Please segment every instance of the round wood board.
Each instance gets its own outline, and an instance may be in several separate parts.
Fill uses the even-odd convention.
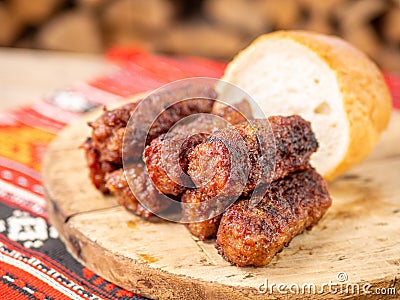
[[[276,287],[271,289],[271,285],[282,283],[289,286],[295,284],[299,286],[312,283],[320,293],[322,285],[330,282],[339,283],[338,274],[347,278],[346,284],[370,284],[371,297],[380,299],[376,289],[394,287],[400,295],[400,257],[400,113],[394,112],[390,125],[375,150],[368,159],[329,185],[334,204],[317,226],[297,237],[265,267],[249,267],[241,268],[232,266],[220,257],[214,247],[214,241],[203,242],[190,235],[183,225],[167,222],[152,223],[141,219],[119,207],[112,196],[104,196],[93,187],[89,179],[83,151],[77,148],[89,134],[87,123],[102,112],[96,111],[65,128],[50,146],[44,161],[44,178],[50,221],[58,230],[69,252],[84,265],[115,284],[147,297],[161,299],[267,299],[288,298],[287,294],[280,293]],[[317,298],[336,299],[345,296],[351,298],[361,296],[355,294],[331,293],[325,288],[324,292],[319,294]],[[291,297],[302,299],[304,295],[300,293]],[[265,292],[266,282],[270,290]]]

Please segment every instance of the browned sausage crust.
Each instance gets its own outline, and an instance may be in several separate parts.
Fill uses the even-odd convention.
[[[217,234],[217,250],[228,261],[239,266],[263,266],[269,263],[276,253],[288,245],[292,238],[301,233],[306,229],[310,229],[319,221],[331,204],[331,199],[329,195],[326,182],[313,168],[307,170],[294,173],[282,179],[275,181],[268,186],[267,192],[263,198],[255,207],[251,207],[248,200],[244,199],[238,201],[225,211],[222,217]]]
[[[230,105],[226,104],[226,105],[220,102],[216,102],[213,106],[212,113],[219,116],[224,119],[232,125],[237,124],[244,122],[248,119],[253,119],[253,115],[251,105],[247,99],[242,99],[240,102],[234,103]]]
[[[114,171],[122,167],[122,165],[112,163],[108,162],[100,162],[100,154],[98,150],[94,147],[92,138],[88,138],[82,145],[81,148],[83,148],[85,152],[86,161],[89,168],[89,175],[92,182],[97,189],[104,193],[108,192],[108,188],[106,187],[106,183],[105,178],[106,174]]]
[[[92,129],[92,135],[93,145],[100,155],[99,160],[102,162],[110,162],[116,164],[122,165],[122,146],[123,138],[127,124],[132,114],[137,107],[137,103],[130,103],[113,110],[107,110],[104,108],[103,114],[94,121],[89,123],[89,125]]]
[[[145,101],[139,104],[135,114],[135,119],[130,127],[128,128],[124,143],[125,143],[124,155],[132,162],[141,158],[146,144],[147,145],[154,139],[160,135],[167,132],[175,123],[184,118],[193,114],[202,113],[210,113],[213,105],[217,96],[214,90],[208,87],[203,87],[187,85],[180,88],[149,95]]]
[[[115,195],[119,204],[125,207],[127,210],[132,212],[137,215],[147,218],[151,217],[153,214],[152,212],[156,213],[165,209],[169,206],[169,202],[163,201],[162,196],[154,187],[149,178],[145,172],[145,167],[143,163],[137,163],[125,169],[125,175],[123,168],[106,175],[107,187],[113,195]],[[134,186],[135,196],[132,192],[128,183]],[[135,195],[142,201],[140,202],[136,199]],[[145,202],[145,206],[141,204]]]
[[[147,121],[152,125],[147,135],[147,132],[141,132],[133,138],[127,140],[133,147],[125,147],[132,150],[127,152],[134,162],[140,160],[143,148],[137,147],[136,143],[140,140],[145,140],[146,136],[149,143],[154,138],[165,132],[176,122],[184,117],[194,113],[210,112],[216,96],[214,89],[203,87],[195,87],[187,85],[182,88],[149,96],[146,101],[142,103],[138,123],[142,124]],[[124,105],[119,108],[112,110],[105,110],[103,114],[93,122],[89,122],[89,125],[92,129],[91,137],[89,142],[85,142],[82,147],[85,151],[90,171],[90,176],[94,185],[104,193],[108,192],[105,183],[104,177],[107,173],[122,167],[123,140],[128,122],[131,116],[138,106],[140,102],[135,102]],[[150,117],[155,114],[156,121],[152,123],[153,120],[146,120]],[[167,108],[157,117],[160,108]],[[199,95],[208,99],[192,98]],[[170,107],[169,105],[177,101],[180,101]],[[181,101],[179,100],[190,98],[189,100]]]
[[[132,149],[128,155],[132,156],[132,160],[138,160],[141,156],[143,148],[138,150],[135,146],[147,137],[147,142],[166,132],[174,123],[187,116],[194,113],[207,113],[211,111],[216,95],[213,89],[205,87],[188,86],[190,85],[172,91],[168,91],[148,96],[143,103],[137,102],[128,104],[114,110],[106,111],[98,118],[93,122],[88,123],[93,128],[92,135],[94,146],[101,154],[100,160],[120,164],[122,163],[122,145],[126,127],[129,120],[134,111],[139,107],[137,123],[141,125],[146,124],[151,125],[149,131],[142,132],[138,127],[138,134],[127,139]],[[192,98],[199,95],[203,96],[199,98]]]
[[[223,129],[215,133],[204,142],[198,145],[188,156],[189,162],[188,173],[195,184],[202,192],[210,196],[217,195],[235,173],[235,169],[249,169],[247,183],[242,191],[245,196],[254,190],[258,183],[268,183],[283,177],[292,172],[307,169],[311,154],[317,150],[318,143],[311,129],[311,124],[299,116],[274,116],[264,120],[255,120],[238,124],[235,131],[230,128]],[[236,165],[230,167],[231,153],[240,143],[246,148],[247,155],[236,161]],[[224,144],[233,146],[227,148]],[[236,149],[240,152],[244,149]],[[250,166],[245,165],[250,162]]]
[[[105,178],[106,174],[114,171],[122,167],[122,141],[126,126],[131,114],[136,107],[137,103],[131,103],[111,111],[105,110],[103,114],[93,122],[89,122],[89,124],[92,128],[92,135],[83,143],[81,147],[84,151],[92,182],[97,189],[104,193],[108,193],[109,191],[107,187]]]
[[[145,148],[143,155],[143,159],[146,164],[149,175],[158,190],[164,194],[179,195],[189,187],[194,186],[187,174],[188,162],[188,156],[190,152],[194,147],[203,142],[209,137],[211,133],[223,128],[229,124],[233,125],[242,122],[246,119],[236,107],[224,106],[214,112],[219,118],[209,115],[202,115],[187,124],[180,124],[170,130],[168,134],[164,134],[152,140],[150,144]],[[241,106],[245,106],[246,101],[240,101]],[[249,114],[249,108],[247,108],[247,114]]]
[[[152,141],[145,149],[143,156],[144,161],[146,164],[148,173],[152,181],[158,190],[162,193],[176,196],[182,193],[187,187],[194,186],[187,174],[187,155],[194,147],[202,142],[210,135],[206,133],[197,133],[188,136],[180,132],[167,137],[162,135]]]
[[[215,133],[203,143],[198,145],[188,156],[189,163],[188,172],[194,182],[198,187],[197,192],[187,191],[181,202],[194,203],[208,202],[220,194],[222,198],[236,200],[241,194],[248,195],[254,190],[259,182],[270,183],[295,171],[308,169],[310,156],[316,150],[318,145],[311,128],[310,123],[298,116],[282,117],[268,117],[268,120],[256,120],[236,125],[236,133],[228,128]],[[214,236],[218,228],[218,217],[214,220],[208,220],[201,222],[187,224],[188,229],[197,237],[204,239]],[[200,215],[204,216],[220,208],[216,205],[199,204],[198,208],[183,206],[183,215],[188,220],[193,220]],[[248,159],[236,160],[236,164],[231,168],[230,162],[232,151],[229,151],[228,143],[234,146],[239,145],[237,132],[242,139],[245,149],[237,148],[239,154],[245,150],[248,154]],[[261,156],[260,143],[263,143],[263,148],[267,153]],[[275,168],[269,166],[269,160],[275,162]],[[265,190],[260,189],[263,196]],[[246,153],[240,157],[245,158]],[[248,178],[242,178],[248,174]]]
[[[203,194],[197,189],[193,189],[191,190],[187,190],[182,196],[181,200],[182,204],[190,204],[192,205],[183,206],[182,213],[182,221],[187,222],[186,226],[191,233],[193,235],[197,237],[202,240],[214,237],[216,235],[221,217],[220,215],[200,222],[193,222],[202,218],[210,212],[210,209],[207,205],[203,206],[201,205],[210,199]]]

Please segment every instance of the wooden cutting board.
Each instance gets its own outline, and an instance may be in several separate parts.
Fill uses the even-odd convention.
[[[69,252],[84,265],[110,281],[129,290],[151,298],[166,299],[273,299],[289,297],[278,291],[276,285],[270,294],[272,284],[284,283],[296,291],[295,283],[301,288],[303,284],[314,284],[319,292],[323,284],[339,282],[362,285],[368,282],[371,286],[372,298],[381,299],[381,295],[376,294],[378,288],[395,288],[400,296],[400,157],[400,113],[394,112],[390,125],[375,150],[368,159],[329,185],[334,204],[315,228],[293,239],[289,246],[276,256],[268,266],[256,268],[251,267],[241,268],[232,266],[220,257],[214,247],[214,241],[202,242],[191,236],[183,225],[160,221],[156,223],[145,221],[119,207],[112,196],[104,196],[94,188],[89,180],[83,151],[77,148],[89,134],[86,122],[95,118],[101,111],[97,111],[84,117],[64,129],[51,145],[44,160],[44,179],[50,220],[57,229]],[[347,294],[332,294],[326,290],[317,297],[327,299],[337,299]],[[263,294],[259,290],[264,291],[268,282],[269,291]],[[299,294],[294,297],[302,299],[305,295]],[[348,293],[349,299],[358,296]]]

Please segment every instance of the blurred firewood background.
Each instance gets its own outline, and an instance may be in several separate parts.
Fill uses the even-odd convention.
[[[198,55],[227,60],[260,34],[280,29],[305,29],[341,36],[361,49],[376,61],[385,70],[400,71],[400,0],[0,0],[0,46],[61,50],[84,52],[101,52],[114,45],[135,46],[162,53]]]

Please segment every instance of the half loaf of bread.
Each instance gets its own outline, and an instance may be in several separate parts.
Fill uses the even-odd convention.
[[[369,154],[383,130],[387,127],[391,113],[391,98],[383,77],[377,66],[363,53],[340,38],[302,31],[280,31],[258,37],[252,44],[237,55],[229,64],[222,79],[242,88],[258,103],[266,115],[285,115],[298,114],[310,121],[320,145],[318,152],[312,156],[312,165],[328,180],[332,180],[363,159]],[[217,89],[222,98],[229,98],[229,85],[221,85]]]

